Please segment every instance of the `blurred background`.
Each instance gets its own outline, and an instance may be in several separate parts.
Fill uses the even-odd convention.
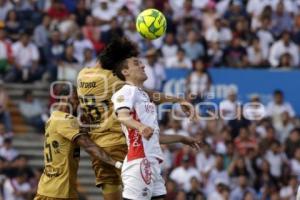
[[[43,169],[43,145],[44,123],[49,116],[49,107],[57,100],[50,96],[49,89],[51,83],[58,80],[75,82],[78,71],[85,66],[94,66],[97,56],[114,36],[125,36],[138,43],[148,77],[145,87],[175,95],[186,95],[193,104],[201,104],[199,109],[202,117],[209,117],[211,113],[216,113],[217,118],[192,122],[185,120],[176,120],[167,112],[160,114],[161,132],[165,134],[178,134],[201,138],[204,147],[198,152],[181,145],[162,146],[165,157],[163,172],[168,193],[166,200],[251,200],[255,199],[270,200],[295,200],[295,196],[300,179],[300,99],[299,88],[300,84],[299,57],[300,31],[300,0],[295,0],[0,0],[0,189],[0,200],[31,200],[36,191],[38,181]],[[135,16],[142,10],[148,8],[157,8],[164,13],[168,22],[166,36],[153,41],[144,40],[135,30]],[[78,189],[83,199],[101,199],[100,191],[94,187],[94,177],[88,157],[82,152],[79,174]],[[249,118],[259,116],[260,112],[243,112],[244,105],[248,102],[264,104],[265,117],[258,120],[249,120]],[[179,117],[181,111],[176,111]]]

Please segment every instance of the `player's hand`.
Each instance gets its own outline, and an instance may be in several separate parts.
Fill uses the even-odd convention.
[[[154,131],[151,127],[143,125],[139,128],[139,130],[140,134],[144,136],[142,137],[145,137],[145,139],[149,140],[153,134],[153,130]]]
[[[188,145],[197,150],[200,150],[201,141],[198,139],[197,139],[190,137],[183,137],[182,141],[181,142],[186,145]]]
[[[182,110],[189,119],[193,121],[196,121],[197,119],[194,107],[191,103],[185,100],[184,100],[180,102],[180,105]]]

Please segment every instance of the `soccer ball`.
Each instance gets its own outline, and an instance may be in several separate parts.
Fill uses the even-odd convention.
[[[165,33],[167,24],[165,17],[159,10],[153,9],[146,9],[139,14],[136,19],[136,28],[140,35],[145,38],[151,40],[156,39],[163,35]]]

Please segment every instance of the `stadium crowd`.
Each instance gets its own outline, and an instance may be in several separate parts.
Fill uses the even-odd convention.
[[[213,83],[206,68],[215,67],[296,69],[300,67],[299,53],[300,35],[300,1],[294,0],[71,0],[0,0],[0,75],[2,82],[0,86],[0,178],[3,188],[1,192],[4,200],[20,200],[31,199],[42,170],[29,168],[26,158],[12,148],[12,126],[18,126],[11,123],[7,102],[9,97],[3,88],[3,83],[35,83],[42,82],[49,83],[56,80],[65,80],[75,82],[78,71],[83,67],[94,65],[97,56],[114,36],[125,36],[138,43],[148,77],[144,87],[160,91],[166,77],[165,68],[185,68],[191,70],[186,82],[186,90],[191,98],[192,103],[203,101]],[[238,94],[234,89],[230,89],[227,98],[220,103],[220,112],[224,118],[204,121],[191,122],[187,120],[178,121],[168,114],[160,121],[161,133],[189,135],[201,138],[203,142],[202,150],[198,152],[181,145],[163,146],[165,158],[163,169],[168,193],[166,199],[187,200],[251,200],[255,199],[270,200],[294,200],[300,177],[300,123],[293,109],[281,90],[273,91],[273,100],[266,105],[267,116],[261,120],[250,121],[242,117],[236,118],[238,111]],[[135,16],[144,8],[157,8],[165,14],[168,24],[165,37],[152,41],[145,40],[135,30]],[[37,132],[42,132],[45,113],[38,99],[34,101],[30,91],[25,91],[24,100],[18,104],[25,120],[36,128]],[[249,101],[260,102],[260,97],[254,94]]]

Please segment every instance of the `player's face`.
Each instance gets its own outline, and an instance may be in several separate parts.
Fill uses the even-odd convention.
[[[127,59],[127,64],[128,66],[125,73],[125,77],[126,77],[131,80],[136,80],[144,82],[146,79],[147,81],[147,76],[145,72],[145,67],[143,63],[137,58],[136,57],[132,57],[132,58]]]

